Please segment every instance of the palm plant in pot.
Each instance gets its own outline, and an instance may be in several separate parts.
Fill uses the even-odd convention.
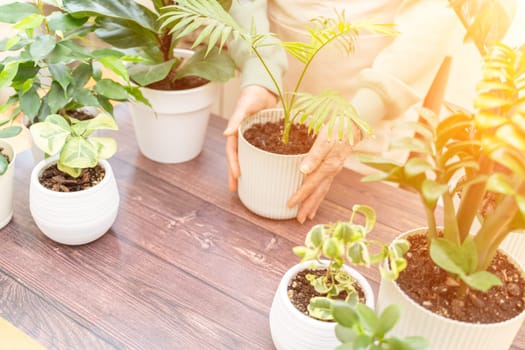
[[[164,163],[177,163],[187,161],[194,158],[201,152],[205,137],[211,107],[217,95],[218,87],[214,82],[224,82],[234,76],[235,65],[226,52],[210,46],[196,51],[177,48],[179,41],[187,32],[179,26],[180,31],[173,32],[168,28],[161,27],[159,19],[163,7],[175,3],[171,0],[151,0],[151,10],[133,0],[124,0],[117,2],[110,0],[63,0],[64,6],[69,13],[77,18],[95,17],[95,34],[109,44],[134,58],[135,62],[130,62],[127,68],[134,83],[140,86],[144,96],[151,102],[151,109],[139,103],[131,105],[132,116],[139,148],[144,155],[152,160]],[[207,37],[205,32],[194,41],[195,48]],[[220,1],[221,5],[229,8],[231,1]],[[192,25],[188,27],[196,30],[196,26]]]
[[[374,308],[374,294],[369,284],[363,276],[347,265],[360,265],[369,266],[387,259],[390,263],[387,268],[381,268],[382,274],[387,278],[395,278],[406,265],[403,256],[409,246],[405,240],[397,240],[388,246],[380,242],[368,238],[367,236],[373,229],[376,217],[373,208],[355,204],[350,221],[340,221],[336,223],[314,225],[305,238],[305,246],[294,247],[294,253],[302,258],[302,262],[290,268],[283,277],[276,291],[270,312],[270,327],[274,343],[277,349],[319,349],[334,348],[338,343],[334,330],[335,325],[332,313],[332,306],[335,300],[343,300],[353,306],[359,303],[366,304],[370,308]],[[364,225],[355,223],[358,213],[365,217]]]
[[[10,144],[2,139],[13,137],[20,133],[22,127],[14,125],[12,125],[7,127],[0,129],[0,193],[2,193],[0,200],[0,229],[7,225],[13,216],[13,196],[15,151],[11,144]],[[8,119],[0,121],[0,126],[3,126],[11,120]]]
[[[184,0],[166,8],[164,25],[169,26],[178,21],[171,29],[177,31],[187,26],[186,31],[192,31],[194,22],[207,24],[203,32],[209,33],[210,46],[220,40],[220,46],[228,37],[243,41],[249,48],[250,53],[258,58],[274,85],[281,105],[280,109],[265,110],[244,120],[239,129],[239,140],[238,151],[241,174],[238,184],[239,197],[246,207],[257,214],[270,218],[281,219],[296,217],[298,207],[288,208],[287,201],[302,183],[303,176],[299,170],[300,163],[313,143],[315,135],[326,122],[330,135],[340,139],[347,138],[352,144],[356,132],[370,133],[370,127],[358,117],[352,105],[335,91],[326,91],[318,95],[301,93],[301,83],[312,62],[322,49],[330,45],[338,45],[347,55],[353,51],[356,38],[360,31],[393,35],[395,32],[391,25],[367,22],[349,23],[342,13],[331,19],[321,18],[312,20],[308,30],[310,37],[309,42],[281,42],[272,33],[258,33],[256,28],[243,28],[225,11],[213,1]],[[294,57],[304,64],[301,76],[292,90],[286,91],[278,84],[279,80],[272,71],[260,50],[269,45],[281,45]],[[266,128],[275,129],[273,140],[261,135]],[[263,147],[277,143],[281,149]]]
[[[420,137],[400,140],[397,145],[413,150],[415,155],[401,165],[386,160],[363,158],[364,163],[383,172],[364,179],[390,181],[413,189],[419,193],[427,215],[428,227],[406,234],[412,245],[408,255],[408,267],[400,276],[396,284],[390,281],[382,281],[378,301],[379,307],[395,302],[403,308],[408,319],[417,319],[418,323],[402,322],[397,326],[399,334],[416,333],[429,338],[435,349],[505,349],[509,348],[525,317],[525,284],[522,267],[498,248],[504,239],[513,231],[525,228],[525,118],[525,49],[515,50],[503,44],[496,44],[489,49],[484,59],[482,77],[477,86],[473,113],[460,110],[440,122],[433,113],[423,110],[421,122],[416,125]],[[443,224],[437,224],[436,209],[439,198],[443,204]],[[493,206],[486,211],[484,199],[488,193],[494,199]],[[476,229],[473,224],[479,212],[483,212],[481,223]],[[460,197],[458,206],[453,199],[459,192]],[[451,334],[461,334],[460,340]]]

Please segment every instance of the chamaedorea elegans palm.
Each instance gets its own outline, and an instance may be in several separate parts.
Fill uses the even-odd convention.
[[[387,160],[363,158],[363,162],[383,172],[364,178],[368,181],[386,180],[412,188],[419,193],[427,215],[431,258],[440,267],[459,278],[467,286],[484,292],[502,282],[487,270],[502,240],[513,231],[525,227],[525,49],[515,50],[503,44],[496,44],[489,49],[484,59],[482,77],[477,86],[473,113],[460,110],[442,121],[424,109],[421,115],[425,122],[414,125],[421,138],[406,138],[398,141],[396,145],[416,152],[414,156],[401,165]],[[494,196],[494,206],[484,213],[480,228],[472,233],[473,223],[483,206],[487,194]],[[444,209],[443,236],[438,235],[438,225],[435,214],[437,203],[441,197]],[[460,203],[456,208],[453,198],[460,192]],[[462,180],[458,182],[457,177],[462,175]]]
[[[314,95],[301,92],[301,84],[313,60],[322,49],[332,44],[337,45],[348,55],[354,51],[356,39],[361,31],[391,35],[397,34],[391,24],[376,24],[369,22],[362,22],[350,23],[345,19],[344,13],[338,14],[336,18],[318,18],[311,21],[310,25],[306,28],[310,37],[308,42],[280,42],[272,33],[258,33],[256,28],[243,28],[215,0],[182,0],[173,5],[166,7],[163,16],[163,27],[171,27],[171,31],[178,32],[178,36],[183,36],[199,28],[204,27],[195,44],[201,43],[204,39],[208,38],[208,51],[217,44],[221,49],[230,38],[243,40],[249,47],[250,52],[258,58],[273,82],[284,112],[284,129],[282,135],[282,142],[287,144],[291,127],[294,122],[306,123],[311,131],[317,132],[326,122],[331,136],[336,128],[338,139],[346,137],[353,143],[353,129],[356,125],[368,134],[371,128],[359,117],[349,101],[341,96],[335,91],[326,91],[318,95]],[[299,77],[292,90],[284,91],[266,62],[260,51],[263,46],[280,44],[304,65]]]

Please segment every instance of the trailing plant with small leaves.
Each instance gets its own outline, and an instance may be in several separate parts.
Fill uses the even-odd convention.
[[[98,130],[118,130],[117,124],[113,118],[104,113],[100,113],[95,118],[81,121],[71,117],[54,114],[48,116],[44,122],[40,122],[31,126],[30,130],[34,143],[48,155],[52,155],[59,154],[57,165],[58,169],[74,177],[78,177],[82,173],[82,169],[95,167],[101,159],[108,159],[116,152],[117,148],[116,142],[113,138],[107,137],[92,137],[92,133]]]
[[[500,244],[511,232],[525,229],[525,47],[515,50],[503,44],[498,44],[491,47],[484,58],[482,77],[477,86],[473,113],[461,110],[441,121],[431,112],[422,109],[422,121],[414,125],[420,137],[400,139],[393,145],[414,151],[416,155],[401,165],[388,160],[363,157],[362,162],[381,171],[364,179],[370,181],[386,180],[411,188],[418,192],[426,212],[431,257],[436,264],[453,275],[465,286],[484,291],[502,283],[498,277],[486,271],[495,255]],[[444,222],[438,225],[435,211],[440,198],[444,208]],[[480,228],[473,232],[473,223],[479,213],[483,213]],[[494,198],[492,205],[486,209],[484,200],[488,195]],[[461,193],[459,205],[455,206],[453,198]],[[442,237],[438,235],[438,226],[444,226]],[[456,181],[461,175],[462,181]]]
[[[11,121],[11,119],[7,119],[3,120],[0,120],[0,139],[3,138],[8,138],[13,137],[17,135],[21,132],[22,128],[20,126],[16,125],[11,125],[7,127],[1,128]],[[7,170],[9,164],[8,160],[0,155],[0,176],[4,174]]]
[[[307,278],[318,293],[326,296],[312,298],[308,307],[310,315],[316,318],[328,320],[332,318],[330,307],[332,298],[339,296],[342,292],[346,292],[346,301],[353,305],[359,301],[357,292],[354,286],[354,280],[342,269],[345,261],[349,264],[367,266],[380,263],[387,259],[388,263],[380,267],[382,275],[386,278],[395,279],[406,266],[406,261],[403,256],[409,250],[409,243],[405,240],[399,239],[388,245],[375,240],[367,239],[367,234],[373,230],[376,220],[375,211],[370,207],[362,205],[354,205],[352,209],[352,215],[349,221],[340,221],[334,224],[322,224],[316,225],[306,234],[305,245],[294,248],[294,253],[304,261],[316,261],[327,260],[326,269],[326,274],[321,276],[307,275]],[[354,218],[357,213],[364,215],[365,219],[365,225],[354,224]]]
[[[391,305],[385,308],[379,317],[373,309],[364,304],[358,304],[354,306],[344,302],[338,301],[333,301],[331,311],[337,324],[335,330],[337,338],[342,344],[334,350],[423,350],[428,348],[429,343],[425,338],[417,336],[410,336],[402,338],[387,335],[394,327],[400,317],[400,308],[396,305]]]
[[[61,114],[86,106],[92,106],[113,113],[112,101],[121,101],[136,100],[147,104],[139,89],[129,85],[129,77],[122,61],[127,59],[122,53],[110,49],[90,50],[80,44],[87,41],[87,35],[93,30],[93,26],[84,19],[75,18],[58,10],[46,15],[44,11],[44,2],[39,0],[34,3],[15,2],[0,6],[0,22],[9,23],[18,33],[14,36],[0,41],[0,50],[9,53],[0,62],[0,88],[11,87],[15,92],[4,105],[0,106],[0,112],[5,112],[8,108],[12,109],[12,119],[22,111],[28,118],[31,123],[44,120],[48,115],[56,113]],[[125,83],[120,83],[103,75],[101,67],[106,68]]]
[[[133,0],[63,0],[65,10],[76,19],[85,20],[90,17],[95,18],[94,29],[97,36],[114,47],[120,49],[134,59],[128,66],[130,75],[133,81],[142,86],[146,86],[167,78],[173,81],[189,76],[198,76],[211,81],[223,82],[233,77],[235,70],[235,64],[229,56],[220,50],[211,46],[197,51],[187,62],[175,56],[173,51],[179,43],[179,39],[187,33],[175,32],[161,26],[159,19],[163,7],[175,3],[171,0],[151,0],[153,11]],[[222,9],[221,5],[228,9],[231,5],[231,0],[227,1],[223,0],[215,3]],[[196,39],[195,47],[204,39]]]
[[[172,5],[165,8],[163,27],[168,28],[179,36],[184,35],[203,25],[205,27],[198,39],[199,43],[207,36],[209,40],[208,45],[208,50],[218,44],[220,49],[230,39],[241,39],[249,46],[251,53],[258,58],[273,82],[284,112],[284,129],[282,135],[282,141],[287,144],[291,127],[294,122],[306,123],[310,131],[317,133],[322,126],[327,122],[330,138],[336,128],[338,139],[348,138],[349,142],[353,145],[353,131],[356,126],[366,133],[370,133],[371,129],[357,114],[352,105],[335,91],[326,91],[318,95],[314,95],[301,92],[301,84],[312,62],[320,51],[330,45],[335,45],[347,54],[353,53],[358,35],[362,31],[389,35],[393,35],[397,33],[391,24],[376,24],[369,22],[362,22],[350,23],[345,19],[344,13],[338,14],[337,18],[326,18],[322,17],[312,20],[310,25],[306,28],[310,36],[309,42],[279,42],[289,53],[303,64],[303,68],[295,85],[291,91],[283,91],[260,51],[262,47],[276,44],[275,35],[270,33],[266,34],[257,33],[256,28],[244,29],[214,0],[181,0]]]

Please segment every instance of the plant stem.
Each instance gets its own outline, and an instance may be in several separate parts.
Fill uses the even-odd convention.
[[[430,244],[431,240],[437,236],[436,222],[434,214],[434,210],[428,207],[423,199],[422,198],[423,204],[423,209],[424,207],[426,213],[428,230],[427,231],[427,238],[428,244],[430,247]]]
[[[443,198],[444,212],[444,238],[451,242],[461,246],[461,242],[458,226],[458,220],[457,220],[451,193],[446,192],[442,197]]]

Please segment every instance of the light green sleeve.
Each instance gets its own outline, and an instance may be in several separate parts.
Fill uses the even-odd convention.
[[[254,54],[250,54],[248,47],[241,39],[230,42],[230,52],[234,60],[241,72],[241,88],[251,85],[256,85],[263,86],[277,95],[277,88],[272,80],[259,60]],[[269,32],[269,23],[267,15],[267,0],[233,0],[230,13],[241,26],[248,30],[254,25],[258,33],[265,33]],[[287,59],[284,49],[275,40],[275,45],[268,46],[258,49],[274,77],[282,92],[282,77],[287,68]]]

